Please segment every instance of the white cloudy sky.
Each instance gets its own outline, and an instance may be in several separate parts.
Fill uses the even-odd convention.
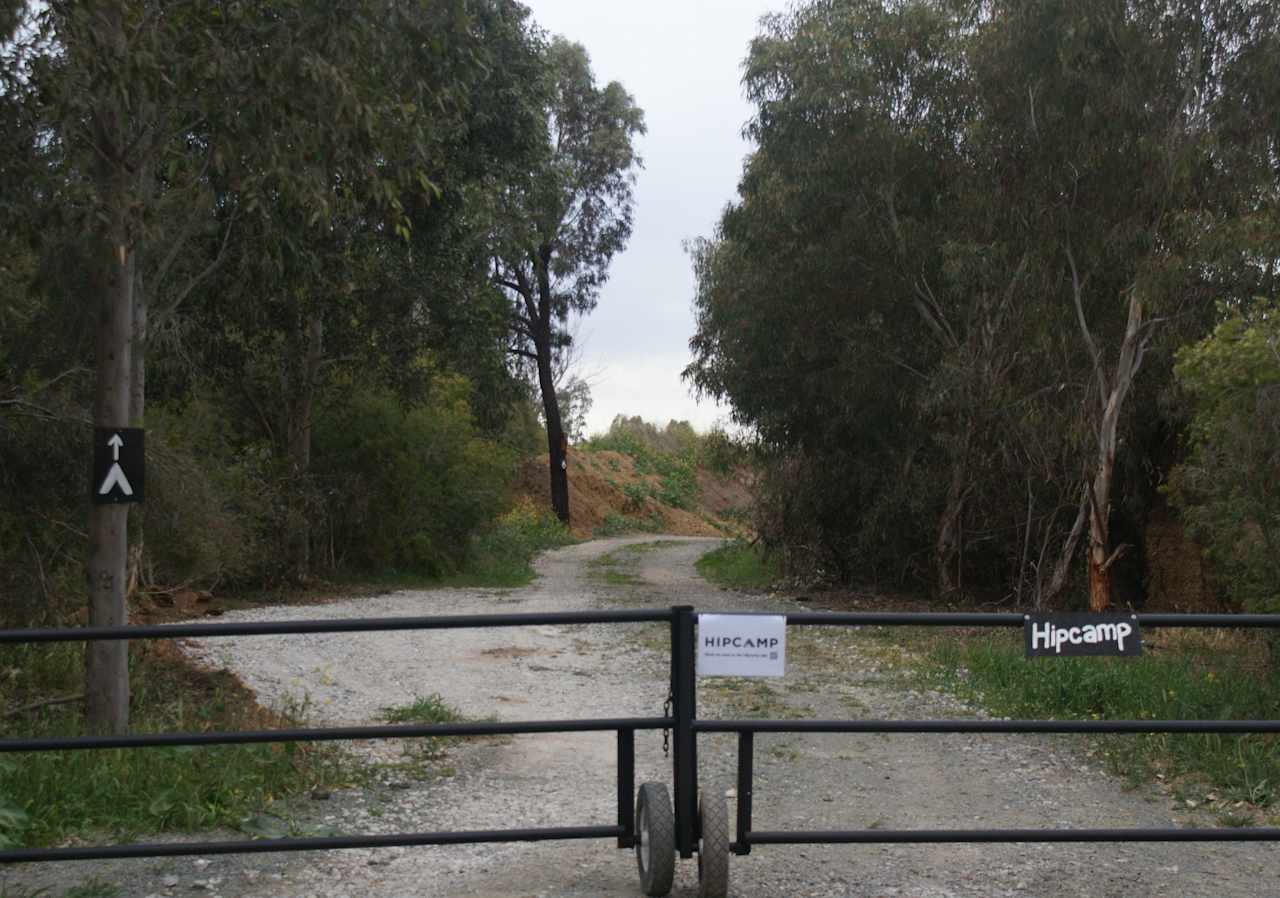
[[[638,143],[645,166],[638,176],[634,231],[627,250],[615,259],[597,310],[579,324],[579,339],[583,346],[582,370],[591,376],[594,404],[588,419],[588,433],[604,431],[615,414],[641,415],[647,420],[687,419],[702,431],[728,412],[705,400],[698,405],[678,375],[689,362],[688,340],[694,329],[692,272],[681,245],[685,239],[710,234],[723,206],[734,198],[746,145],[739,133],[751,110],[742,95],[740,66],[760,15],[782,7],[784,0],[631,0],[524,0],[540,27],[585,45],[598,82],[620,81],[644,110],[648,132]]]

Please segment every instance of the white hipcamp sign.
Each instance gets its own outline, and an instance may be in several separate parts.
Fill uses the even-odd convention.
[[[697,633],[697,674],[702,676],[780,677],[785,675],[786,635],[786,617],[782,615],[756,614],[699,614]]]

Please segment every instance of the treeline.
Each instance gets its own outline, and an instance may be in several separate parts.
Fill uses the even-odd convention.
[[[583,48],[540,32],[523,6],[506,0],[322,3],[190,2],[0,3],[0,621],[13,624],[63,620],[84,603],[87,532],[91,423],[108,417],[148,428],[147,504],[130,513],[129,587],[268,586],[344,569],[446,573],[465,565],[473,536],[507,505],[517,459],[548,445],[536,376],[568,343],[559,332],[569,309],[590,310],[609,259],[630,232],[631,134],[643,128],[639,112],[616,83],[597,89]],[[525,298],[505,283],[544,285],[547,295]]]
[[[845,580],[930,589],[945,598],[967,593],[1044,606],[1141,602],[1143,530],[1150,514],[1170,500],[1217,563],[1225,593],[1256,608],[1280,609],[1280,428],[1276,414],[1280,384],[1280,9],[1250,0],[1026,0],[971,3],[946,0],[812,0],[766,20],[746,59],[744,84],[756,110],[746,130],[757,145],[713,237],[693,243],[698,324],[688,376],[701,391],[731,401],[738,421],[754,429],[766,454],[757,529],[791,566]]]

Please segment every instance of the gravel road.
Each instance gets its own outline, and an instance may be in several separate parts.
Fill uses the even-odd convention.
[[[305,701],[316,723],[346,724],[378,720],[381,710],[436,691],[469,718],[529,719],[660,714],[666,691],[666,636],[661,625],[627,625],[209,639],[193,651],[238,673],[268,705]],[[1157,789],[1128,790],[1094,763],[1070,737],[990,736],[802,736],[779,734],[757,736],[755,824],[759,829],[1156,826],[1192,823]],[[1269,845],[773,846],[733,860],[731,894],[739,898],[890,898],[1032,898],[1280,896],[1272,876],[1280,855]],[[214,895],[226,898],[462,896],[501,898],[597,898],[639,895],[633,855],[601,842],[456,847],[40,865],[0,872],[0,895],[47,887],[52,898],[89,879],[116,884],[122,897]],[[326,800],[297,799],[281,812],[295,824],[359,833],[605,824],[615,821],[613,734],[565,734],[477,740],[450,745],[435,777],[420,781],[389,768],[373,786],[337,792]],[[647,537],[594,541],[549,553],[538,562],[539,580],[524,589],[410,591],[307,608],[266,608],[226,615],[225,620],[565,610],[693,604],[700,610],[784,610],[798,606],[780,598],[740,595],[702,582],[692,564],[715,540]],[[952,717],[974,714],[947,696],[903,689],[870,637],[850,631],[793,630],[786,678],[776,681],[704,680],[699,695],[701,716]],[[736,760],[733,736],[706,736],[700,742],[701,783],[730,790]],[[637,735],[637,779],[671,781],[658,733]],[[696,895],[696,864],[680,863],[673,896]],[[377,759],[396,762],[403,747],[382,743],[355,747]]]

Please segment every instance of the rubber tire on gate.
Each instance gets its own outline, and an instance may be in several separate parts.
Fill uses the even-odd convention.
[[[698,851],[699,898],[728,898],[730,848],[729,819],[727,804],[722,790],[716,790],[711,792],[701,792],[699,810],[700,832]]]
[[[646,896],[666,896],[672,888],[675,866],[675,820],[672,803],[666,786],[661,783],[645,783],[640,786],[636,803],[635,848],[642,890]],[[647,846],[641,842],[647,832]]]

